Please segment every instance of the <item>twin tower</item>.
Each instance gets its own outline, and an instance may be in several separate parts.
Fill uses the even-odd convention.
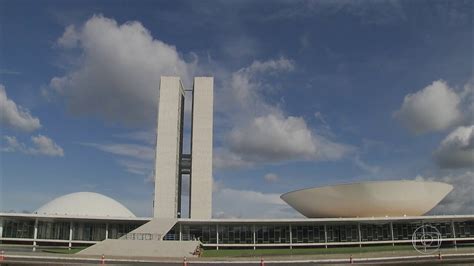
[[[182,213],[181,195],[182,175],[189,175],[190,179],[189,206],[189,219],[210,219],[212,214],[212,152],[213,118],[213,77],[195,77],[192,94],[191,145],[190,154],[183,153],[183,140],[184,108],[185,92],[179,77],[161,77],[157,133],[155,172],[154,218],[180,218]]]

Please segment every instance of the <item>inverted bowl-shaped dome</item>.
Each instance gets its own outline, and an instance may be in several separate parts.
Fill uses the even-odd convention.
[[[379,181],[337,185],[311,188],[294,191],[283,194],[281,198],[291,206],[305,216],[311,218],[350,217],[373,217],[396,216],[420,216],[425,214],[437,205],[453,188],[450,184],[437,182],[401,180],[399,181]]]
[[[34,212],[39,214],[58,215],[85,216],[112,217],[136,217],[133,213],[124,206],[115,200],[101,194],[89,192],[78,192],[61,196],[47,203]]]

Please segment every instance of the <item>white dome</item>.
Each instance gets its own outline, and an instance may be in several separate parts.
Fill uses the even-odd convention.
[[[47,203],[34,212],[38,214],[59,215],[106,217],[136,217],[133,213],[124,206],[115,200],[101,194],[89,192],[77,192],[58,197]]]

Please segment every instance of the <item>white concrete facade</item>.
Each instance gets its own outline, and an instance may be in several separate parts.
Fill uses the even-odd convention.
[[[190,186],[191,184],[190,205],[190,219],[209,219],[212,215],[212,159],[213,155],[212,151],[213,143],[213,77],[194,77],[193,98],[191,154],[192,156]]]
[[[282,199],[302,214],[309,218],[340,217],[375,217],[420,216],[426,213],[436,206],[453,188],[453,186],[442,182],[403,180],[387,180],[385,181],[375,181],[310,188],[290,192],[280,195]]]
[[[179,179],[180,177],[180,168],[179,166],[181,153],[183,108],[184,104],[184,90],[179,77],[161,77],[160,86],[160,92],[157,133],[155,171],[155,184],[154,207],[153,216],[157,218],[177,218],[180,193]]]

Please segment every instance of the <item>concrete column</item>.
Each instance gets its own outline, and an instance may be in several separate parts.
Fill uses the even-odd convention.
[[[290,249],[292,249],[292,242],[293,244],[292,237],[292,226],[293,225],[289,224],[289,230],[290,244]]]
[[[72,246],[73,230],[73,223],[71,220],[70,224],[69,233],[69,242],[68,244],[69,250]]]
[[[457,247],[456,233],[455,228],[454,221],[451,221],[451,223],[453,238],[454,239],[453,242],[456,249]]]
[[[394,239],[393,224],[393,222],[390,222],[390,226],[391,236],[392,242],[392,246],[395,246]]]
[[[182,241],[182,226],[180,222],[179,225],[179,241]]]
[[[216,225],[216,250],[220,249],[219,248],[219,227],[217,223]]]
[[[109,228],[109,224],[107,222],[106,224],[105,239],[108,239],[109,231],[108,229],[109,229],[108,226]]]
[[[255,251],[256,248],[256,234],[255,223],[252,227],[253,233],[253,247]]]
[[[38,219],[35,219],[34,229],[33,244],[33,251],[36,251],[36,244],[38,243],[36,243],[38,228]]]
[[[3,219],[0,219],[0,238],[3,238]]]
[[[327,233],[327,227],[328,226],[324,225],[324,230],[325,240],[325,244],[326,242],[325,248],[328,248],[327,242],[328,244]]]
[[[359,246],[360,247],[362,247],[362,244],[361,231],[360,223],[357,224],[358,232]]]
[[[191,188],[190,201],[190,219],[210,219],[212,215],[212,184],[213,130],[213,77],[195,77],[194,81],[192,115],[191,152],[192,157],[190,181]]]

